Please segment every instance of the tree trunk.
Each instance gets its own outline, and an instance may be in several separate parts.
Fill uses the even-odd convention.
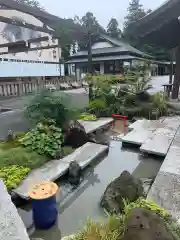
[[[172,93],[172,99],[177,99],[178,97],[179,92],[180,80],[180,44],[179,44],[176,49],[175,51],[176,65],[174,80],[173,88]]]

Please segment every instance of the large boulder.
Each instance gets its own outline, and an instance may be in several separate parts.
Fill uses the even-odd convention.
[[[119,213],[123,211],[124,205],[123,200],[125,199],[131,202],[136,200],[141,196],[143,195],[143,189],[142,182],[138,179],[134,178],[129,172],[125,171],[121,174],[121,175],[112,182],[110,183],[106,189],[101,201],[101,206],[109,212],[112,213]]]
[[[88,136],[85,131],[84,127],[77,121],[71,121],[65,129],[64,145],[74,147],[72,148],[77,148],[83,145],[87,142],[88,142]]]
[[[143,208],[135,208],[127,218],[125,222],[125,229],[124,234],[121,240],[172,240],[174,239],[172,233],[169,232],[166,228],[166,226],[164,220],[157,214],[153,212]]]

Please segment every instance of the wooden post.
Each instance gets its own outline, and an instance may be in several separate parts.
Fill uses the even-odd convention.
[[[177,99],[178,97],[179,92],[180,80],[180,44],[176,47],[175,54],[176,62],[176,66],[174,80],[172,94],[172,99]]]

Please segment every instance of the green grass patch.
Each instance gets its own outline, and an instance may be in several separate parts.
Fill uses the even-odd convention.
[[[48,159],[45,155],[38,155],[37,153],[29,151],[26,149],[22,147],[18,147],[9,149],[8,150],[3,148],[1,143],[0,154],[0,168],[7,167],[5,166],[18,165],[24,167],[26,167],[32,169],[39,167],[49,160]],[[6,146],[6,143],[5,144]]]

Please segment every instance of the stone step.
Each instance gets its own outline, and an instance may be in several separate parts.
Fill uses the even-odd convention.
[[[56,180],[66,173],[67,173],[69,167],[69,163],[72,161],[76,160],[82,168],[84,168],[91,162],[104,153],[108,150],[108,146],[100,145],[101,144],[90,143],[88,142],[81,147],[76,150],[71,154],[62,159],[57,160],[53,160],[45,164],[41,167],[30,172],[26,179],[23,180],[17,189],[13,191],[18,194],[21,198],[25,199],[29,199],[28,192],[31,186],[37,183],[44,181],[54,181]]]
[[[136,122],[132,125],[129,127],[134,128],[131,132],[127,133],[122,139],[123,144],[124,143],[128,143],[141,146],[147,139],[153,136],[153,132],[159,127],[162,126],[162,122],[158,120],[159,121],[153,120],[152,121],[146,120],[138,120],[136,124]]]
[[[78,120],[80,124],[84,127],[87,134],[91,133],[100,129],[102,129],[107,126],[112,124],[113,123],[113,119],[111,118],[101,118],[96,121],[88,121]]]
[[[171,145],[176,133],[178,129],[180,124],[179,119],[176,119],[168,118],[163,121],[162,126],[155,131],[153,133],[142,145],[140,148],[141,151],[149,154],[153,154],[161,156],[166,156],[167,153]]]
[[[140,128],[144,128],[149,126],[151,121],[146,119],[142,119],[138,120],[128,126],[128,129],[133,130],[135,129],[136,130]]]

